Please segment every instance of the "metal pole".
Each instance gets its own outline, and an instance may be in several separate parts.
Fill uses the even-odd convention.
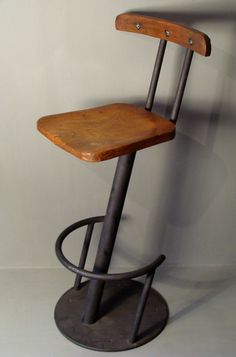
[[[185,88],[191,63],[193,55],[193,51],[191,49],[187,49],[180,77],[175,98],[174,103],[170,117],[170,120],[175,123],[177,122],[179,112],[182,101]]]
[[[88,225],[85,238],[84,241],[82,250],[79,263],[79,268],[84,268],[88,252],[90,244],[93,231],[94,227],[94,223],[92,223]],[[79,288],[81,283],[82,277],[81,275],[77,274],[76,277],[74,285],[74,287],[77,291]]]
[[[109,200],[98,249],[94,267],[94,272],[102,273],[106,273],[108,270],[114,245],[119,224],[125,199],[136,153],[131,154],[119,157]],[[105,281],[91,280],[88,291],[87,302],[85,309],[85,313],[83,318],[83,322],[89,324],[93,323],[97,320],[97,315],[104,287]]]
[[[148,94],[146,103],[145,108],[147,111],[151,111],[152,109],[155,95],[158,81],[162,64],[166,47],[167,41],[162,39],[159,44],[156,60],[154,67],[151,81]]]
[[[103,273],[107,273],[109,266],[120,220],[126,195],[136,153],[131,153],[131,154],[119,157],[115,175],[114,178],[103,227],[95,261],[94,272]],[[88,287],[87,301],[83,318],[83,323],[91,324],[97,321],[99,306],[101,302],[105,281],[91,280]],[[161,40],[159,46],[153,72],[145,108],[147,110],[151,112],[161,67],[166,46],[166,40]]]
[[[155,270],[147,274],[142,292],[140,300],[137,311],[135,320],[131,335],[130,342],[133,343],[135,342],[140,325],[144,311],[147,301],[151,287],[153,279],[155,274]]]

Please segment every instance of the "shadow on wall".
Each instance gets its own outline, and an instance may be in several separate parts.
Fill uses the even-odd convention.
[[[225,166],[223,161],[218,155],[213,152],[213,145],[220,113],[215,113],[209,117],[209,112],[201,110],[197,107],[193,107],[189,108],[185,106],[182,112],[182,119],[191,120],[191,125],[192,133],[194,133],[194,128],[200,124],[199,121],[209,122],[205,143],[203,144],[178,131],[173,145],[170,145],[168,155],[168,163],[164,169],[165,175],[162,191],[162,199],[167,210],[166,219],[169,224],[180,226],[187,226],[198,222],[211,205],[213,201],[220,192],[227,175]]]
[[[186,253],[193,257],[195,248],[190,243],[186,249],[186,238],[182,239],[181,234],[173,238],[168,231],[169,227],[187,228],[199,222],[220,193],[228,176],[224,161],[213,151],[219,125],[226,126],[234,130],[236,113],[232,100],[232,91],[233,81],[236,77],[236,50],[234,44],[235,40],[234,36],[236,24],[235,22],[236,12],[224,12],[221,8],[219,12],[196,11],[182,12],[142,11],[142,14],[147,14],[165,18],[178,22],[182,22],[192,27],[198,22],[197,28],[201,28],[199,22],[212,22],[226,24],[233,29],[229,37],[231,41],[225,53],[214,42],[214,34],[208,33],[212,40],[214,57],[210,62],[217,74],[217,80],[209,94],[212,102],[208,104],[207,100],[203,103],[183,104],[181,110],[178,125],[178,133],[174,141],[169,144],[165,163],[161,170],[162,182],[157,189],[159,198],[151,208],[146,241],[151,250],[143,255],[143,261],[147,260],[148,255],[153,258],[157,252],[163,252],[179,265],[183,259],[185,263]],[[150,169],[150,162],[156,158],[151,154],[150,159],[142,161],[137,170],[148,173]],[[161,103],[157,97],[157,104],[154,110],[161,114],[166,114],[169,110],[165,103]],[[201,142],[192,139],[198,131],[199,126],[204,125],[205,132]],[[231,237],[225,237],[217,245],[223,247],[228,242],[230,247]],[[142,191],[138,193],[144,201],[146,192]],[[188,135],[183,134],[187,128]],[[203,236],[196,239],[205,239]],[[155,186],[152,190],[155,194]],[[217,231],[217,221],[215,227]],[[122,255],[127,250],[122,251]],[[206,263],[208,263],[205,255]]]
[[[204,139],[205,143],[201,143],[193,138],[178,131],[174,142],[170,144],[168,148],[167,159],[161,174],[162,178],[162,183],[158,189],[160,190],[159,199],[154,205],[151,210],[150,221],[159,223],[151,225],[148,234],[151,240],[150,245],[152,247],[157,246],[157,250],[165,253],[170,259],[172,263],[182,264],[181,261],[186,262],[186,253],[194,257],[194,247],[188,241],[188,247],[186,247],[186,234],[183,230],[190,228],[199,223],[206,213],[214,203],[224,186],[228,174],[224,162],[213,150],[214,139],[217,132],[217,128],[220,115],[215,112],[215,107],[211,115],[206,109],[205,113],[192,105],[191,109],[185,106],[182,111],[181,120],[183,120],[182,128],[184,128],[184,119],[191,121],[191,130],[192,136],[200,121],[208,122],[208,126],[206,138]],[[172,234],[180,230],[181,234]],[[198,238],[206,240],[203,236]],[[162,220],[158,219],[159,214]]]
[[[214,59],[211,64],[217,71],[217,81],[209,94],[212,98],[212,106],[200,103],[182,107],[180,115],[180,125],[181,131],[188,127],[188,136],[178,132],[174,145],[170,145],[168,159],[164,172],[161,198],[165,212],[162,216],[162,228],[153,225],[149,233],[152,238],[151,247],[155,246],[157,235],[162,238],[158,247],[179,264],[185,260],[184,256],[187,251],[190,255],[194,255],[194,247],[185,247],[186,241],[179,235],[177,240],[166,232],[169,226],[186,227],[197,223],[207,211],[219,194],[226,180],[228,174],[223,160],[213,151],[219,124],[234,128],[236,114],[235,109],[230,101],[232,80],[236,78],[235,64],[236,60],[236,50],[234,44],[234,36],[229,34],[230,42],[227,52],[222,52],[214,41],[214,34],[209,34],[212,40]],[[197,22],[200,29],[199,22],[216,23],[225,23],[232,28],[232,35],[235,31],[236,24],[235,22],[236,12],[224,11],[221,8],[219,12],[212,11],[208,12],[193,11],[189,12],[185,11],[180,13],[174,12],[159,12],[154,15],[185,23],[192,27]],[[207,133],[201,143],[192,139],[198,128],[204,122]],[[230,237],[224,237],[220,244],[225,245]],[[158,215],[158,208],[153,207],[154,214]]]

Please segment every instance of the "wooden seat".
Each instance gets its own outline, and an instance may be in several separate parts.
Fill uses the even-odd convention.
[[[112,104],[90,109],[47,116],[38,120],[38,130],[55,144],[77,157],[83,160],[92,162],[101,161],[130,153],[144,148],[170,140],[175,137],[175,126],[172,122],[139,107],[128,104]]]
[[[183,25],[174,23],[167,20],[133,13],[125,13],[116,17],[116,29],[120,31],[135,32],[135,33],[159,38],[160,42],[154,67],[145,109],[129,104],[113,104],[95,108],[72,112],[53,115],[44,117],[38,120],[38,130],[55,144],[77,157],[83,160],[92,162],[101,161],[131,153],[144,148],[170,140],[175,137],[175,127],[181,104],[188,74],[194,51],[204,56],[209,56],[211,51],[210,39],[203,33],[194,29],[189,28]],[[151,112],[166,46],[168,41],[173,42],[187,49],[171,113],[169,118],[165,119]]]

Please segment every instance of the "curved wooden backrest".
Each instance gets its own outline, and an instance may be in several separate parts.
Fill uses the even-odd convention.
[[[132,13],[123,13],[125,14],[118,15],[116,19],[116,29],[122,31],[133,32],[163,39],[173,42],[190,49],[204,56],[209,56],[211,51],[211,45],[209,37],[205,34],[199,31],[185,26],[180,24],[174,23],[168,20],[164,19]]]

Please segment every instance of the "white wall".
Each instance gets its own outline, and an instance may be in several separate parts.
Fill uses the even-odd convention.
[[[235,184],[236,174],[235,144],[236,124],[235,92],[236,88],[235,51],[235,21],[236,1],[141,0],[137,1],[85,0],[0,0],[0,41],[1,45],[0,66],[0,114],[0,218],[1,222],[0,267],[52,267],[60,266],[54,254],[54,242],[59,232],[74,221],[90,216],[104,213],[115,166],[116,159],[93,165],[79,160],[53,145],[36,131],[36,119],[44,115],[85,108],[115,101],[127,101],[133,103],[143,103],[146,94],[157,47],[155,39],[114,31],[114,19],[117,14],[130,10],[154,12],[160,16],[184,22],[205,32],[211,37],[213,50],[210,59],[195,55],[178,126],[178,135],[173,142],[150,148],[138,153],[124,212],[124,220],[121,226],[113,262],[115,267],[137,266],[163,252],[169,257],[167,263],[180,265],[235,264],[236,251],[235,236],[236,221],[235,217],[236,209]],[[170,81],[176,79],[177,73],[173,65],[180,62],[180,51],[173,44],[168,46],[166,66],[163,70],[158,92],[160,109],[166,104],[167,97],[173,94]],[[68,255],[75,259],[74,250],[80,247],[72,239],[66,250]]]

